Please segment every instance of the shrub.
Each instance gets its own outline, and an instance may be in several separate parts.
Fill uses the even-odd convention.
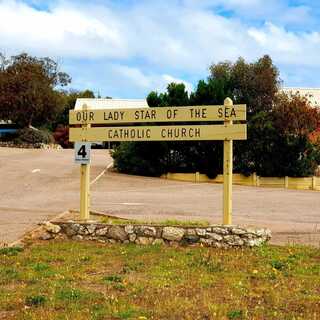
[[[114,165],[119,172],[135,174],[136,175],[159,176],[166,171],[166,166],[163,160],[163,156],[165,153],[166,143],[148,142],[144,143],[138,142],[125,142],[116,147],[112,155],[114,161]]]
[[[252,64],[240,59],[235,63],[223,62],[210,67],[210,77],[206,80],[200,80],[195,91],[189,95],[183,84],[169,84],[165,93],[151,92],[146,99],[150,107],[201,105],[222,105],[225,97],[231,97],[235,104],[243,103],[247,104],[247,118],[248,138],[244,141],[237,141],[234,145],[234,172],[241,173],[247,176],[254,172],[261,176],[287,176],[300,177],[313,175],[320,161],[320,142],[319,134],[315,131],[320,125],[320,112],[311,106],[307,99],[297,94],[282,94],[278,92],[280,82],[278,70],[267,55]],[[117,147],[113,155],[115,162],[115,166],[120,172],[141,175],[158,176],[167,172],[198,172],[207,174],[210,179],[222,172],[223,150],[221,141],[189,141],[173,142],[127,142]],[[179,122],[179,125],[187,125],[188,123]]]
[[[0,255],[14,256],[18,255],[18,253],[23,251],[23,248],[19,247],[4,247],[6,248],[1,248],[0,251]]]
[[[48,131],[44,130],[38,130],[30,128],[26,128],[18,131],[18,137],[13,141],[17,144],[25,144],[23,143],[30,144],[35,144],[40,143],[49,144],[54,142],[54,140],[52,136]]]
[[[35,306],[40,306],[44,304],[46,300],[46,297],[42,295],[37,295],[35,296],[27,296],[25,300],[25,304],[30,307]]]
[[[74,144],[69,141],[69,127],[63,125],[59,125],[53,134],[56,144],[57,143],[64,148],[72,148],[73,145]]]
[[[241,310],[232,310],[228,312],[227,315],[228,319],[232,320],[233,319],[243,319],[243,311]]]

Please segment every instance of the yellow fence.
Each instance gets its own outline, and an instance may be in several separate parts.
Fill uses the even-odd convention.
[[[278,188],[296,189],[303,190],[315,190],[320,191],[320,177],[305,177],[301,178],[283,177],[260,177],[255,174],[253,174],[247,177],[243,175],[239,174],[233,174],[233,184],[249,186],[271,187]],[[201,174],[198,172],[194,173],[168,173],[161,176],[161,178],[172,180],[192,182],[201,183],[199,182],[218,183],[223,183],[223,175],[219,175],[213,179],[208,178],[205,174]]]

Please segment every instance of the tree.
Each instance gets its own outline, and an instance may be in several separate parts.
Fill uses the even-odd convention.
[[[276,96],[274,103],[274,106],[272,111],[274,119],[275,128],[283,135],[303,136],[307,136],[311,133],[315,131],[320,125],[320,116],[319,109],[315,108],[311,106],[309,101],[304,97],[302,97],[298,94],[292,94],[288,95],[284,93],[281,93]]]
[[[150,107],[174,106],[185,106],[189,105],[190,102],[189,97],[184,84],[182,83],[170,83],[167,87],[167,92],[158,94],[157,92],[153,91],[147,96],[147,101]]]
[[[67,148],[72,147],[73,144],[69,142],[69,111],[75,107],[76,100],[79,98],[95,98],[93,91],[87,89],[83,91],[77,91],[73,90],[69,91],[65,91],[60,94],[63,96],[64,105],[63,109],[59,112],[56,118],[52,123],[51,129],[55,132],[53,135],[55,139],[56,143],[60,144],[63,148]]]
[[[68,74],[59,71],[59,66],[55,61],[47,57],[43,58],[32,57],[25,53],[21,54],[7,58],[1,54],[0,63],[0,118],[4,120],[11,120],[22,127],[34,125],[42,125],[53,120],[59,111],[63,106],[63,99],[60,93],[56,88],[68,85],[72,81]]]
[[[266,55],[252,63],[247,63],[243,58],[239,58],[235,63],[225,62],[211,65],[209,69],[210,73],[209,79],[210,79],[224,83],[224,91],[226,96],[230,96],[236,103],[246,103],[247,105],[248,118],[261,111],[271,111],[273,106],[273,102],[279,89],[280,82],[278,69],[273,64],[271,58],[267,55]],[[222,103],[223,101],[218,102]]]
[[[147,102],[150,107],[157,107],[161,106],[163,99],[161,95],[159,96],[157,92],[153,91],[152,92],[151,91],[147,97]]]
[[[280,79],[278,70],[269,56],[265,56],[252,63],[248,63],[240,57],[235,63],[227,62],[213,64],[210,68],[210,74],[207,79],[199,81],[195,91],[188,95],[183,84],[169,84],[165,93],[151,92],[146,99],[151,107],[223,104],[225,98],[230,97],[237,103],[247,105],[247,115],[248,139],[244,141],[237,141],[234,145],[234,171],[248,175],[254,172],[262,176],[305,176],[313,174],[316,166],[320,159],[320,140],[319,135],[315,129],[320,127],[319,113],[316,109],[312,108],[306,99],[296,95],[279,94]],[[156,158],[148,143],[143,142],[126,144],[125,155],[121,145],[115,154],[116,164],[122,172],[152,175],[168,172],[193,172],[198,171],[212,177],[222,172],[222,164],[223,154],[221,141],[189,141],[185,142],[162,142],[161,148],[157,149],[157,143],[152,144],[152,150],[156,150]],[[149,170],[153,165],[158,169],[153,172]]]
[[[63,107],[60,111],[56,118],[54,122],[54,127],[61,125],[67,126],[69,123],[69,111],[73,109],[74,109],[76,101],[79,98],[95,98],[94,92],[90,90],[87,89],[83,91],[69,90],[71,91],[65,91],[61,93],[63,97],[64,102]]]
[[[298,95],[289,96],[286,94],[278,93],[275,98],[273,107],[271,112],[260,112],[254,115],[248,122],[248,140],[239,142],[235,146],[236,153],[235,164],[235,171],[247,174],[255,172],[259,175],[266,176],[305,176],[312,175],[317,166],[317,162],[319,158],[319,148],[310,138],[310,134],[314,131],[318,124],[320,119],[318,110],[310,106],[309,102],[305,98]]]

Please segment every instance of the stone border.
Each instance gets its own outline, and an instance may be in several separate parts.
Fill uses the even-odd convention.
[[[71,221],[65,222],[45,222],[43,226],[46,232],[40,236],[40,240],[49,240],[57,238],[65,238],[75,240],[91,240],[106,243],[134,243],[140,245],[154,244],[185,245],[197,245],[201,244],[207,246],[219,248],[244,247],[250,247],[259,246],[269,241],[271,237],[271,230],[263,228],[259,229],[247,228],[236,226],[214,225],[206,227],[195,227],[152,225],[135,225],[129,224],[117,225],[107,224],[96,222],[87,222],[87,223]]]
[[[49,144],[42,143],[28,144],[16,144],[12,142],[0,142],[0,147],[20,148],[29,149],[64,149],[58,144],[53,144],[55,143]]]

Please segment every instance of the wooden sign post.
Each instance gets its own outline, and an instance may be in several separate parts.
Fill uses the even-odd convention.
[[[231,139],[224,140],[223,153],[223,224],[228,225],[232,224],[232,188],[233,166],[233,140]],[[224,99],[224,105],[231,108],[233,104],[232,100],[229,98]],[[232,120],[225,120],[225,128],[229,128],[233,126]]]
[[[74,142],[117,141],[185,141],[218,140],[224,140],[223,174],[224,178],[223,193],[223,224],[232,224],[232,182],[233,160],[233,140],[245,140],[247,135],[245,124],[239,122],[246,120],[246,105],[233,105],[231,98],[225,98],[224,105],[214,106],[162,107],[157,108],[101,109],[97,110],[91,109],[84,105],[81,110],[70,110],[69,117],[70,128],[69,133],[69,140]],[[89,220],[89,213],[90,193],[89,188],[90,164],[81,164],[80,219]],[[158,122],[165,123],[175,122],[173,125],[154,125]],[[190,122],[190,124],[182,125],[177,125],[176,122]],[[219,122],[224,124],[212,124],[212,122]],[[144,123],[148,125],[140,125]]]
[[[89,161],[84,161],[86,162],[81,163],[80,170],[80,220],[85,220],[85,221],[90,219],[90,158],[89,156]],[[81,131],[83,132],[87,132],[87,131],[91,126],[91,124],[89,124],[85,123],[81,125]],[[85,155],[90,151],[85,149],[84,148],[85,144],[82,145],[83,150],[82,151],[83,155]],[[82,111],[86,111],[88,109],[87,105],[83,105]],[[85,140],[79,140],[82,141],[87,141]]]

